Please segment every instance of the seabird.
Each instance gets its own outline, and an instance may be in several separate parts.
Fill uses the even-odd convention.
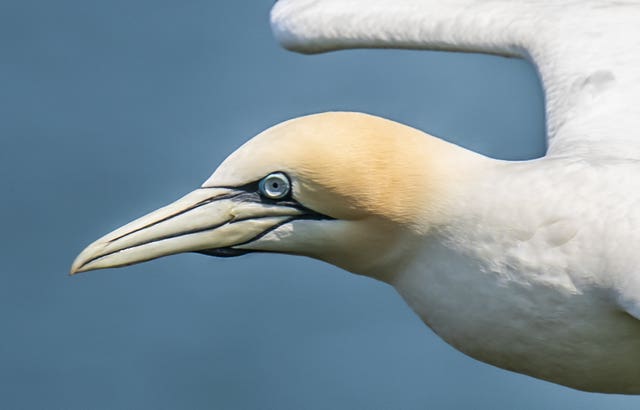
[[[515,162],[488,158],[401,124],[370,115],[345,112],[322,113],[289,120],[258,134],[229,156],[200,188],[171,204],[122,227],[89,245],[73,262],[72,273],[129,265],[180,252],[197,252],[217,256],[234,256],[252,252],[274,252],[308,256],[391,284],[428,326],[453,347],[486,363],[581,390],[613,393],[640,394],[640,257],[640,144],[638,140],[640,87],[640,5],[631,1],[595,0],[582,2],[478,0],[279,0],[271,14],[273,31],[285,48],[310,53],[357,47],[393,47],[483,52],[530,59],[538,69],[545,90],[548,127],[548,153],[544,158]]]

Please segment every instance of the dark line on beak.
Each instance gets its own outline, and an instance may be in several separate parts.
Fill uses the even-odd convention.
[[[273,226],[244,242],[236,244],[232,246],[223,248],[213,248],[193,252],[210,256],[223,257],[241,256],[248,253],[257,252],[272,252],[270,251],[265,251],[245,249],[237,249],[236,247],[250,243],[260,239],[269,233],[288,223],[297,220],[312,220],[323,221],[321,220],[329,221],[335,219],[318,213],[310,213],[291,217]],[[231,221],[230,223],[240,222],[241,220]]]
[[[160,223],[180,215],[202,206],[213,202],[218,200],[229,199],[236,197],[243,194],[243,192],[235,192],[223,195],[206,199],[199,202],[189,207],[167,216],[159,220],[155,221],[131,231],[121,235],[115,238],[108,241],[109,244],[123,238],[132,234],[156,225]],[[200,189],[206,189],[205,187]]]
[[[262,216],[256,216],[236,219],[232,219],[218,224],[214,224],[199,228],[186,231],[182,231],[174,234],[169,234],[162,236],[160,236],[144,242],[142,242],[131,247],[131,248],[145,245],[150,243],[157,242],[164,240],[171,239],[188,235],[195,234],[217,229],[221,227],[226,225],[230,225],[241,222],[251,220],[257,219],[277,217],[277,216],[266,215]],[[117,250],[112,253],[118,252]],[[292,218],[295,219],[295,216]],[[128,248],[124,248],[123,250]]]
[[[303,217],[301,218],[291,217],[275,225],[260,233],[248,240],[244,242],[236,244],[231,247],[232,248],[236,246],[241,246],[249,243],[258,240],[274,230],[294,220],[302,219],[306,219]]]
[[[250,250],[236,249],[235,246],[240,246],[257,240],[276,229],[292,221],[300,218],[291,217],[275,225],[260,233],[248,240],[244,242],[234,245],[230,247],[218,248],[213,248],[196,251],[192,252],[210,256],[223,257],[228,257],[239,256],[256,251]],[[241,222],[239,221],[235,221],[230,223]]]
[[[100,255],[85,262],[82,266],[84,266],[94,261],[117,253],[126,250],[146,245],[152,243],[184,236],[200,233],[217,229],[223,226],[241,222],[253,219],[269,218],[274,216],[265,215],[261,217],[250,217],[230,220],[225,222],[187,231],[182,231],[175,234],[166,235],[151,239],[147,241],[136,244],[130,247],[116,250]],[[278,227],[295,219],[307,219],[302,215],[303,218],[298,218],[295,216],[287,219],[280,223],[274,226]],[[272,227],[250,240],[241,244],[247,243],[260,237],[264,234],[271,231]],[[150,223],[149,227],[155,225]],[[217,199],[222,199],[222,197],[218,197]],[[197,207],[193,207],[189,209],[194,209]]]

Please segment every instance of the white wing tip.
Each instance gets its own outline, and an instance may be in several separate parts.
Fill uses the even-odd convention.
[[[270,16],[270,20],[272,32],[277,41],[285,48],[294,51],[298,51],[296,46],[299,46],[300,41],[297,41],[297,37],[292,30],[290,14],[285,4],[285,1],[280,0],[275,3],[271,10]]]
[[[319,5],[315,1],[303,0],[278,0],[271,9],[270,20],[272,32],[277,41],[285,48],[289,50],[307,54],[319,53],[334,50],[341,47],[331,37],[332,28],[331,21],[333,20],[331,15],[326,15],[325,11],[334,12],[333,2],[326,0]]]

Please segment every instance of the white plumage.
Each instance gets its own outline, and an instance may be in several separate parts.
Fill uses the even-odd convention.
[[[549,151],[549,156],[610,156],[628,158],[640,158],[640,146],[634,131],[640,128],[640,117],[637,105],[640,98],[640,5],[637,1],[601,0],[565,1],[543,0],[279,0],[273,8],[271,17],[273,32],[284,47],[300,52],[311,53],[350,48],[399,48],[445,50],[486,53],[529,59],[540,73],[546,98]]]
[[[473,356],[497,365],[588,390],[640,393],[640,289],[640,209],[640,23],[640,4],[636,1],[601,0],[574,1],[534,0],[278,0],[272,11],[272,27],[277,38],[288,49],[309,53],[357,47],[435,49],[488,53],[528,59],[537,67],[545,93],[549,152],[544,158],[519,164],[508,163],[470,199],[468,217],[450,228],[437,243],[453,244],[423,252],[413,271],[395,286],[421,316],[446,340]],[[431,318],[443,308],[438,293],[446,289],[450,298],[445,314]],[[509,326],[531,326],[529,333],[509,332]],[[443,261],[439,272],[423,269],[435,260]],[[561,365],[570,358],[584,364],[572,369]],[[507,352],[528,354],[528,365]],[[446,280],[460,282],[434,288],[430,285]],[[514,334],[528,335],[530,339],[512,339]],[[499,285],[487,287],[487,276]],[[599,360],[594,359],[594,351],[601,349]],[[489,273],[478,277],[477,271]]]
[[[356,47],[394,47],[472,51],[529,58],[540,72],[546,96],[549,152],[544,158],[520,162],[498,161],[467,151],[411,128],[372,116],[352,113],[327,113],[291,120],[264,131],[228,157],[201,188],[174,203],[110,233],[86,248],[75,261],[71,272],[127,265],[179,252],[196,251],[218,256],[232,256],[253,251],[281,252],[313,257],[392,284],[422,319],[447,342],[471,356],[497,366],[583,390],[640,395],[640,253],[635,249],[640,242],[640,109],[640,4],[632,1],[385,0],[279,0],[271,11],[274,33],[286,48],[309,53]],[[273,196],[263,185],[270,181],[286,182],[270,188],[283,196]]]

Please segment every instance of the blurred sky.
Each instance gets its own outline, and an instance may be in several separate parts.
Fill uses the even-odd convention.
[[[526,62],[487,56],[429,52],[362,50],[303,57],[281,49],[271,36],[267,17],[273,0],[206,1],[202,0],[0,0],[0,172],[3,180],[0,207],[2,266],[0,276],[0,409],[496,409],[638,409],[640,398],[582,393],[476,362],[446,345],[416,318],[391,287],[309,259],[272,255],[251,255],[234,259],[219,259],[192,254],[175,256],[127,268],[67,277],[70,262],[85,245],[112,229],[199,186],[229,153],[260,130],[294,116],[329,110],[359,110],[395,119],[485,154],[504,159],[530,159],[544,152],[543,99],[534,70]]]

